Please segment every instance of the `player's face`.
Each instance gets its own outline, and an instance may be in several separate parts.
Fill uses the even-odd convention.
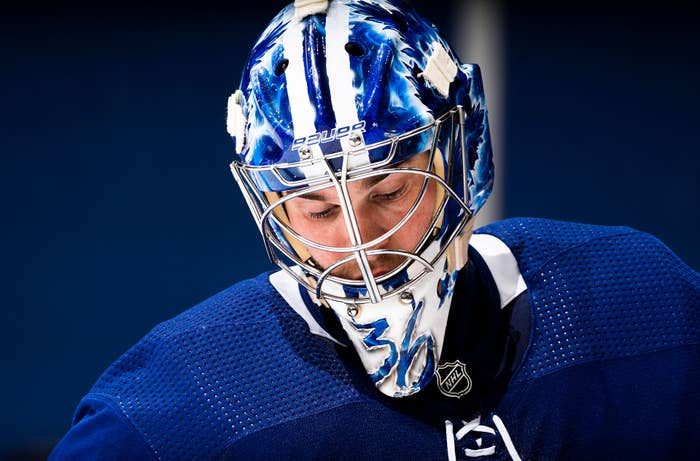
[[[377,242],[369,250],[383,249],[411,251],[415,250],[431,223],[435,206],[437,184],[419,174],[396,172],[348,182],[349,195],[363,242],[368,242],[382,237],[404,218],[417,201],[416,211],[397,232]],[[284,206],[294,231],[310,241],[332,247],[351,247],[347,224],[336,189],[331,187],[289,200]],[[402,263],[406,257],[392,254],[376,254],[368,257],[375,278],[390,271]],[[349,254],[322,250],[306,245],[315,262],[324,269]],[[354,260],[339,266],[332,271],[332,275],[357,280],[362,279],[359,267]],[[427,170],[428,152],[410,158],[399,166]]]

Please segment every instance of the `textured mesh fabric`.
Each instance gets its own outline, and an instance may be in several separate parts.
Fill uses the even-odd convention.
[[[208,459],[224,446],[249,433],[305,415],[312,411],[318,412],[358,399],[358,392],[347,384],[350,378],[329,342],[308,333],[308,327],[273,290],[264,274],[255,279],[239,283],[179,316],[156,327],[138,344],[110,367],[95,385],[91,393],[111,395],[160,459]],[[284,338],[294,337],[294,345]]]
[[[671,348],[679,345],[697,343],[700,337],[699,276],[655,237],[626,227],[607,227],[534,219],[510,219],[479,229],[478,233],[493,234],[505,242],[515,255],[528,288],[533,326],[530,349],[521,370],[514,381],[531,379],[579,363],[618,358]]]
[[[700,338],[700,278],[655,238],[629,228],[592,226],[533,219],[513,219],[477,230],[497,237],[511,247],[527,284],[532,326],[529,346],[522,364],[496,408],[524,459],[591,459],[590,447],[605,446],[610,459],[663,458],[664,443],[672,439],[681,453],[698,453],[697,438],[689,434],[698,427],[700,368],[696,357]],[[445,459],[444,418],[466,419],[447,396],[438,405],[420,393],[413,397],[424,402],[385,398],[375,390],[354,353],[309,333],[307,324],[281,298],[264,275],[239,283],[156,328],[108,369],[80,405],[77,414],[94,411],[95,402],[108,402],[103,411],[119,410],[118,419],[130,441],[142,439],[158,459],[324,459]],[[118,443],[113,434],[106,433],[98,440]],[[651,419],[658,423],[652,432],[648,430]],[[85,440],[75,437],[71,442],[78,445]],[[649,444],[659,448],[651,456]],[[440,428],[431,423],[440,418]]]

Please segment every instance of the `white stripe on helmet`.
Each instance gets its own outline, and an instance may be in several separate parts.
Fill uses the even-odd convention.
[[[356,91],[353,84],[354,74],[350,65],[350,55],[344,50],[350,36],[349,9],[346,4],[339,2],[331,2],[326,18],[326,66],[331,97],[331,101],[336,121],[336,127],[351,126],[356,125],[359,121],[357,110],[355,103]],[[366,152],[360,155],[353,155],[350,159],[349,168],[369,164],[369,157]],[[349,143],[349,136],[339,138],[343,151],[353,148]]]
[[[309,98],[306,74],[304,63],[303,35],[304,23],[300,20],[293,19],[290,23],[286,32],[283,37],[284,54],[289,63],[285,73],[287,84],[287,93],[294,131],[294,139],[309,136],[317,131],[315,126],[316,110]],[[324,167],[320,164],[316,164],[303,169],[307,177],[323,175]],[[323,158],[323,153],[319,145],[309,146],[313,158]]]

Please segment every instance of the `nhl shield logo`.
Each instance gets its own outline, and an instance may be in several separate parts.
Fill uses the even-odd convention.
[[[472,383],[471,379],[467,373],[465,364],[458,361],[448,362],[442,364],[437,367],[436,372],[438,383],[438,387],[441,393],[449,397],[460,398],[470,392],[472,388]]]

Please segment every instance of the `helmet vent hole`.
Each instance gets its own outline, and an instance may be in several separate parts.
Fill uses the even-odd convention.
[[[359,57],[364,55],[365,51],[363,47],[359,44],[351,41],[351,42],[346,43],[345,48],[346,52],[350,55]]]
[[[282,59],[282,60],[278,62],[276,66],[274,71],[277,76],[279,76],[283,74],[287,68],[289,63],[289,59]]]

